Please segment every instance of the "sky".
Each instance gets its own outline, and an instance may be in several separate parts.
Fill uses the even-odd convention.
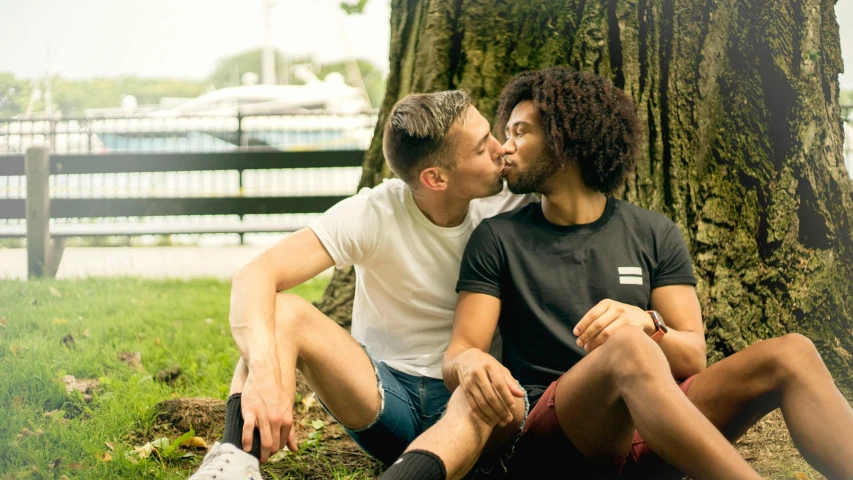
[[[216,68],[216,59],[258,47],[262,44],[263,0],[0,0],[0,71],[27,78],[51,72],[70,78],[128,75],[201,80]],[[390,0],[369,0],[363,15],[345,16],[339,8],[340,0],[272,0],[273,46],[287,55],[310,54],[323,63],[353,56],[369,59],[385,71],[388,67]],[[839,0],[835,9],[841,32],[842,53],[847,72],[839,76],[842,88],[853,89],[853,0]]]
[[[0,72],[10,72],[19,77],[32,77],[50,71],[70,78],[127,75],[189,79],[204,79],[215,69],[217,59],[262,46],[263,37],[263,0],[0,0]],[[353,55],[370,60],[387,71],[390,31],[390,0],[370,0],[362,15],[346,16],[339,6],[341,0],[273,0],[272,18],[273,46],[286,55],[312,54],[321,62],[343,59]]]

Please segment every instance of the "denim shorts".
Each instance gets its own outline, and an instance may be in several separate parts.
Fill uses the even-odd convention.
[[[414,439],[438,421],[444,414],[451,394],[441,379],[405,374],[371,358],[376,373],[381,402],[380,409],[376,419],[369,425],[358,430],[344,429],[363,450],[386,465],[391,465],[405,450]],[[328,410],[320,398],[320,403]]]

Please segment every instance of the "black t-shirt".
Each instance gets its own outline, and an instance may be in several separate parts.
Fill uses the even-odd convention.
[[[696,285],[690,257],[684,240],[677,226],[665,216],[616,199],[608,198],[604,214],[591,224],[564,226],[552,224],[544,216],[539,202],[484,220],[472,234],[463,257],[457,290],[489,294],[502,300],[498,325],[503,339],[503,363],[527,390],[532,401],[537,401],[543,390],[587,354],[577,343],[573,328],[589,310],[603,299],[610,299],[650,310],[651,289],[678,284]]]

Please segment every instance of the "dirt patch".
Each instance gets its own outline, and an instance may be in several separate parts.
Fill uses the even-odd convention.
[[[344,472],[354,476],[348,478],[363,480],[377,478],[382,471],[382,466],[363,452],[315,399],[302,376],[297,375],[297,398],[294,420],[297,439],[300,449],[299,453],[282,452],[274,456],[263,468],[266,478],[292,478],[308,480],[326,480]],[[809,466],[795,448],[781,414],[777,411],[767,416],[748,432],[736,445],[739,452],[765,478],[777,480],[825,480],[825,478]],[[225,415],[225,401],[202,397],[169,400],[158,404],[158,423],[149,435],[167,434],[174,437],[188,431],[190,426],[211,445],[221,439]],[[197,465],[202,460],[200,455],[194,461]]]
[[[172,430],[175,434],[180,435],[192,429],[195,431],[195,435],[205,438],[210,446],[215,441],[219,440],[224,429],[225,417],[225,402],[219,399],[211,398],[178,398],[165,401],[156,405],[155,409],[158,413],[157,426],[163,428],[167,431]]]
[[[308,480],[336,478],[335,473],[347,472],[359,479],[370,479],[378,477],[382,470],[381,464],[367,456],[351,439],[343,429],[326,411],[316,399],[301,374],[297,373],[297,392],[300,400],[296,404],[294,423],[296,430],[296,439],[300,449],[298,453],[281,454],[274,457],[264,466],[263,471],[277,476],[267,475],[272,478],[289,477]]]
[[[267,478],[326,479],[335,478],[335,474],[344,472],[357,475],[347,478],[370,479],[377,477],[381,472],[381,465],[366,455],[350,438],[337,422],[323,409],[301,375],[297,373],[297,400],[295,406],[294,421],[297,442],[300,448],[298,453],[281,452],[273,457],[263,468]],[[155,408],[158,412],[156,425],[146,435],[140,432],[132,433],[128,438],[133,442],[150,441],[154,437],[164,436],[174,438],[193,428],[196,435],[202,437],[209,446],[220,440],[224,429],[225,415],[225,402],[219,399],[207,398],[177,398],[158,403]],[[202,455],[194,459],[195,464],[200,464]]]
[[[736,445],[739,452],[765,479],[825,480],[825,477],[816,471],[802,458],[794,445],[780,411],[777,410],[764,418],[751,429],[747,433]]]

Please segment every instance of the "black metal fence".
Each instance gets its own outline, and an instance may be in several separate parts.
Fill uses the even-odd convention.
[[[196,152],[229,151],[254,147],[264,147],[279,150],[311,150],[364,149],[368,146],[377,117],[376,112],[345,114],[325,112],[310,112],[296,114],[217,116],[139,116],[117,117],[74,117],[59,119],[36,119],[0,118],[0,154],[24,153],[29,146],[48,145],[53,154],[135,152]]]
[[[310,114],[172,117],[68,118],[61,120],[21,119],[0,119],[0,237],[22,237],[26,230],[23,212],[27,188],[23,152],[32,145],[47,145],[51,154],[49,187],[52,204],[51,224],[53,235],[97,235],[101,232],[171,232],[182,230],[241,233],[245,232],[292,231],[306,224],[338,199],[353,194],[361,174],[360,164],[362,152],[369,144],[376,119],[376,112],[347,115],[319,112]]]

